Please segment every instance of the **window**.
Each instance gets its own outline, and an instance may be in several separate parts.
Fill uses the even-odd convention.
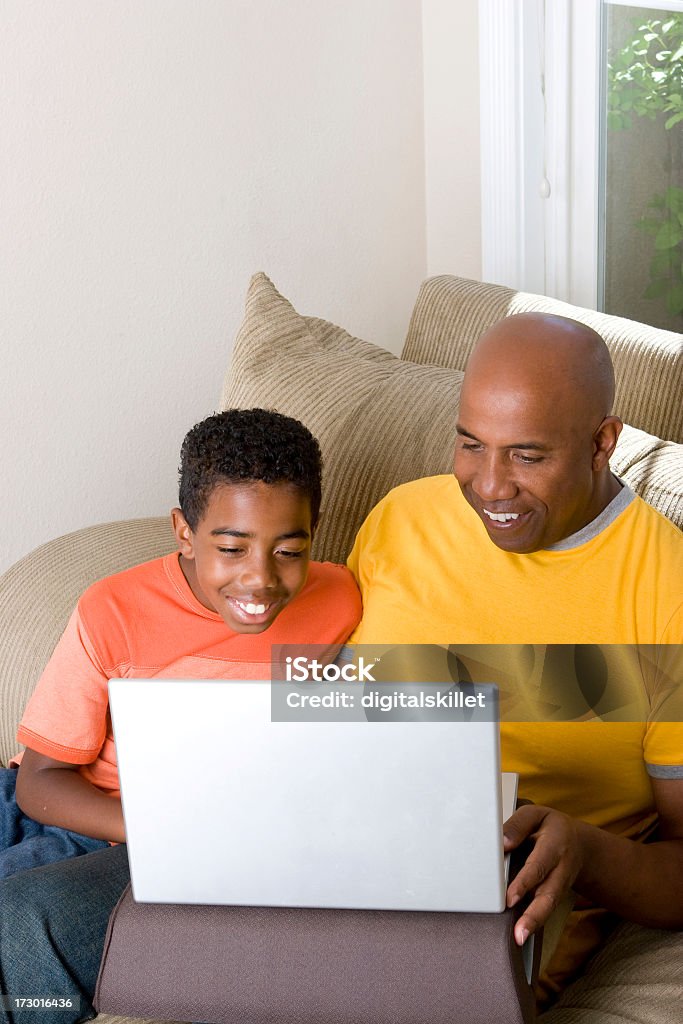
[[[683,115],[683,37],[683,1],[640,4],[609,0],[480,0],[480,45],[482,137],[482,241],[484,278],[677,330],[683,328]],[[635,67],[645,61],[650,70]]]

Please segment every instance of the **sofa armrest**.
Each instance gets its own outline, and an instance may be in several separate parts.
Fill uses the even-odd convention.
[[[31,552],[0,576],[0,721],[0,764],[5,766],[17,749],[15,734],[23,709],[73,610],[81,593],[96,580],[174,550],[175,542],[167,517],[116,522],[88,527],[50,541]]]

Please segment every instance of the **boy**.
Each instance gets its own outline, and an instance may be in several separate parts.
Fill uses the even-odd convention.
[[[5,826],[0,837],[0,877],[125,841],[114,745],[108,707],[107,679],[113,677],[269,678],[272,643],[310,643],[335,645],[346,639],[360,618],[360,598],[350,573],[342,566],[308,561],[321,501],[321,457],[317,442],[301,423],[276,412],[232,410],[209,417],[187,433],[181,453],[179,506],[170,513],[179,551],[95,583],[84,593],[27,707],[17,735],[26,746],[16,781],[16,799],[24,818],[12,802],[13,770],[3,772]],[[8,843],[8,837],[30,834],[30,841]]]

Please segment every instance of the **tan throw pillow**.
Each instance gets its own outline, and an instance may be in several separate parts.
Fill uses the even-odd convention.
[[[626,482],[646,501],[683,530],[683,445],[667,441],[625,424],[610,463],[612,470]]]
[[[248,291],[244,321],[237,337],[222,395],[221,408],[268,407],[301,420],[319,440],[324,458],[323,501],[320,526],[314,544],[315,558],[344,562],[361,523],[380,498],[396,485],[419,477],[451,471],[462,372],[407,362],[321,319],[301,317],[262,272],[253,276]]]

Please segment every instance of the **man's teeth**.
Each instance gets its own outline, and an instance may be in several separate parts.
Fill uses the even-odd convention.
[[[265,604],[243,603],[239,601],[235,601],[242,610],[251,615],[263,614],[266,610],[268,606]]]
[[[519,517],[520,513],[493,513],[484,508],[483,511],[492,520],[500,522],[506,522],[511,520],[515,520]]]

